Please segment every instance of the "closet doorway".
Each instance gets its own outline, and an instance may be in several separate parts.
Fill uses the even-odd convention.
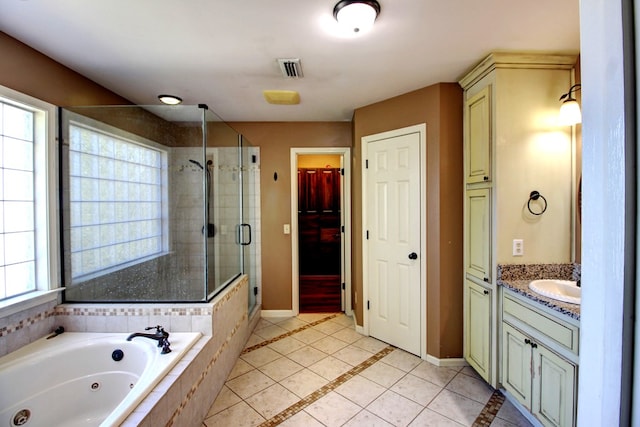
[[[351,312],[350,259],[350,217],[349,190],[350,186],[349,173],[349,148],[317,148],[315,149],[292,149],[292,243],[293,261],[292,266],[293,302],[294,312],[298,313]]]

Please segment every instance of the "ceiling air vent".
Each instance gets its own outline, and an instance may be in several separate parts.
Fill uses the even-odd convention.
[[[303,76],[302,70],[301,68],[300,59],[294,58],[293,59],[289,58],[287,59],[281,58],[276,60],[280,67],[282,73],[285,78],[302,78]]]

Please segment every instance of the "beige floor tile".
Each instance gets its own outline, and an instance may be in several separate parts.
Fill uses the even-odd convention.
[[[477,379],[461,373],[459,373],[447,384],[446,389],[450,390],[476,401],[484,405],[489,399],[494,392],[493,388],[482,380]]]
[[[372,381],[365,378],[360,375],[356,375],[356,376],[347,381],[335,389],[336,392],[352,401],[362,407],[365,407],[382,394],[386,389]]]
[[[304,411],[301,411],[279,424],[280,427],[324,427],[324,425],[318,421],[309,414]]]
[[[452,420],[427,408],[422,411],[412,422],[409,426],[412,427],[462,427],[463,425]]]
[[[234,393],[227,387],[224,385],[220,392],[216,398],[208,413],[207,418],[220,412],[238,403],[243,400],[239,396]]]
[[[497,417],[491,422],[491,427],[518,427],[518,425]],[[525,424],[522,426],[530,426],[530,424]]]
[[[373,356],[373,353],[351,345],[340,350],[334,353],[332,356],[347,363],[352,366],[356,366],[362,363]]]
[[[483,409],[484,405],[458,394],[445,389],[428,405],[428,408],[446,417],[465,425],[471,425]]]
[[[248,348],[263,342],[264,341],[266,341],[263,338],[253,333],[249,338],[247,341],[246,345],[245,343],[245,348]]]
[[[287,355],[306,346],[306,344],[292,337],[286,337],[268,345],[268,347],[274,350],[283,355]]]
[[[497,418],[507,421],[517,426],[522,427],[527,427],[532,425],[518,410],[511,402],[505,399],[503,404],[497,414]]]
[[[330,381],[307,369],[305,369],[288,377],[279,383],[302,399],[327,384]]]
[[[402,370],[406,372],[410,371],[422,363],[422,361],[419,357],[399,349],[395,349],[390,353],[382,359],[383,362]]]
[[[348,316],[343,313],[329,321],[334,322],[346,327],[349,327],[354,328],[355,326],[355,321],[353,316]]]
[[[339,331],[346,328],[338,323],[327,321],[314,326],[313,329],[314,329],[325,334],[330,335]]]
[[[254,329],[254,331],[257,331],[266,327],[274,325],[273,324],[271,320],[264,318],[260,318],[260,319],[257,323]]]
[[[254,331],[254,335],[255,334],[267,340],[274,338],[287,333],[289,331],[277,325],[272,325],[262,329]]]
[[[423,360],[418,366],[411,371],[412,374],[435,384],[443,387],[453,379],[457,373],[456,370],[444,367],[439,367]]]
[[[326,426],[340,426],[357,414],[362,408],[340,395],[334,392],[330,392],[304,409],[307,412]]]
[[[388,344],[377,339],[365,336],[354,342],[352,345],[370,352],[372,353],[376,353],[382,350],[388,346]]]
[[[407,426],[425,407],[404,397],[392,391],[388,390],[366,407],[367,410],[396,426]]]
[[[442,388],[425,380],[419,378],[413,375],[409,374],[402,378],[391,387],[391,390],[423,406],[427,406],[437,395],[442,389]]]
[[[239,403],[213,416],[206,419],[204,424],[208,427],[232,426],[237,427],[253,427],[259,425],[266,420],[261,416],[245,402],[239,402]]]
[[[353,366],[331,356],[329,356],[308,367],[312,371],[325,378],[332,381],[344,373],[350,370]]]
[[[267,420],[276,415],[290,406],[299,401],[299,398],[294,394],[279,384],[275,384],[253,395],[245,400],[248,404]]]
[[[326,318],[335,313],[300,313],[297,317],[301,320],[310,323]]]
[[[275,324],[280,327],[287,330],[288,331],[292,331],[296,329],[300,328],[308,324],[308,323],[296,317],[292,317],[285,320],[283,320]]]
[[[335,338],[339,339],[348,343],[351,344],[355,342],[364,337],[365,336],[361,334],[352,329],[348,328],[345,328],[331,335]]]
[[[464,366],[460,371],[460,373],[479,379],[482,379],[480,375],[471,367],[469,366]]]
[[[240,358],[239,358],[229,374],[226,380],[230,380],[248,372],[256,368],[254,367]]]
[[[297,333],[293,335],[294,338],[307,344],[310,344],[319,340],[327,336],[327,335],[312,328],[309,328]]]
[[[281,355],[267,346],[256,349],[248,353],[242,355],[241,358],[246,362],[255,367],[260,367],[281,357]]]
[[[375,382],[380,385],[386,388],[390,387],[406,374],[401,370],[379,361],[374,364],[359,374],[364,377]]]
[[[273,380],[258,370],[253,370],[227,382],[226,386],[243,399],[245,399],[258,392],[274,384]]]
[[[303,366],[307,367],[321,360],[327,356],[327,354],[319,350],[309,346],[306,346],[289,354],[288,357],[292,360],[298,363]]]
[[[297,363],[285,357],[281,357],[259,368],[261,372],[265,374],[275,381],[278,382],[291,375],[303,369],[303,367]]]
[[[393,425],[385,421],[377,416],[366,410],[362,410],[346,423],[342,427],[393,427]]]
[[[329,336],[321,339],[311,344],[311,346],[325,353],[330,355],[343,348],[349,345],[349,344],[345,342]]]

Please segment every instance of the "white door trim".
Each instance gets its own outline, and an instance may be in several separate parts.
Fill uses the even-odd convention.
[[[369,314],[367,308],[367,303],[369,294],[368,283],[369,270],[368,259],[368,243],[366,235],[367,227],[367,187],[366,164],[368,153],[368,143],[377,140],[396,137],[410,133],[418,133],[420,137],[420,207],[421,211],[420,220],[420,290],[421,298],[420,305],[421,331],[420,335],[421,339],[420,347],[421,351],[420,357],[426,361],[427,356],[426,345],[426,333],[427,329],[426,312],[426,261],[427,257],[426,240],[426,214],[427,210],[426,191],[426,123],[366,136],[361,138],[362,166],[362,243],[363,253],[362,257],[363,307],[363,332],[369,336]]]
[[[345,308],[345,314],[351,316],[352,312],[351,295],[351,154],[351,147],[314,147],[312,148],[291,148],[290,160],[291,164],[291,225],[292,261],[292,311],[294,316],[299,314],[299,269],[298,214],[298,181],[297,177],[298,165],[298,155],[323,155],[332,154],[341,156],[341,163],[344,170],[343,181],[343,193],[341,197],[341,215],[344,227],[342,238],[344,242],[343,266],[345,287],[343,304]]]

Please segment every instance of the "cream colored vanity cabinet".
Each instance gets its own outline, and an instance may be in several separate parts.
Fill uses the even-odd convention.
[[[475,94],[467,99],[464,104],[465,112],[464,110],[465,147],[466,149],[465,162],[466,184],[490,181],[491,177],[491,90],[490,86],[485,86]]]
[[[488,379],[491,371],[491,361],[492,351],[491,347],[492,299],[492,291],[485,287],[468,280],[466,282],[465,302],[466,312],[464,329],[466,330],[464,346],[465,350],[465,359],[483,378]]]
[[[557,128],[551,117],[559,108],[558,98],[571,86],[576,55],[567,55],[497,52],[488,56],[459,81],[464,93],[463,113],[464,157],[464,247],[463,251],[464,325],[464,357],[488,383],[495,387],[499,377],[498,355],[499,328],[498,295],[495,282],[498,263],[513,264],[570,262],[570,221],[572,177],[571,142],[571,128]],[[542,221],[533,221],[523,215],[530,192],[539,191],[549,202],[550,206]],[[522,239],[525,247],[523,256],[514,257],[512,253],[513,239]],[[488,340],[482,347],[472,335],[483,327],[482,339]],[[553,235],[560,244],[551,246],[541,235]],[[481,305],[477,302],[478,289],[488,291]]]
[[[500,381],[503,387],[544,425],[558,427],[575,425],[578,369],[578,344],[579,328],[575,321],[560,314],[556,316],[538,303],[528,301],[519,295],[507,290],[502,290],[502,328],[501,363],[502,369]]]

